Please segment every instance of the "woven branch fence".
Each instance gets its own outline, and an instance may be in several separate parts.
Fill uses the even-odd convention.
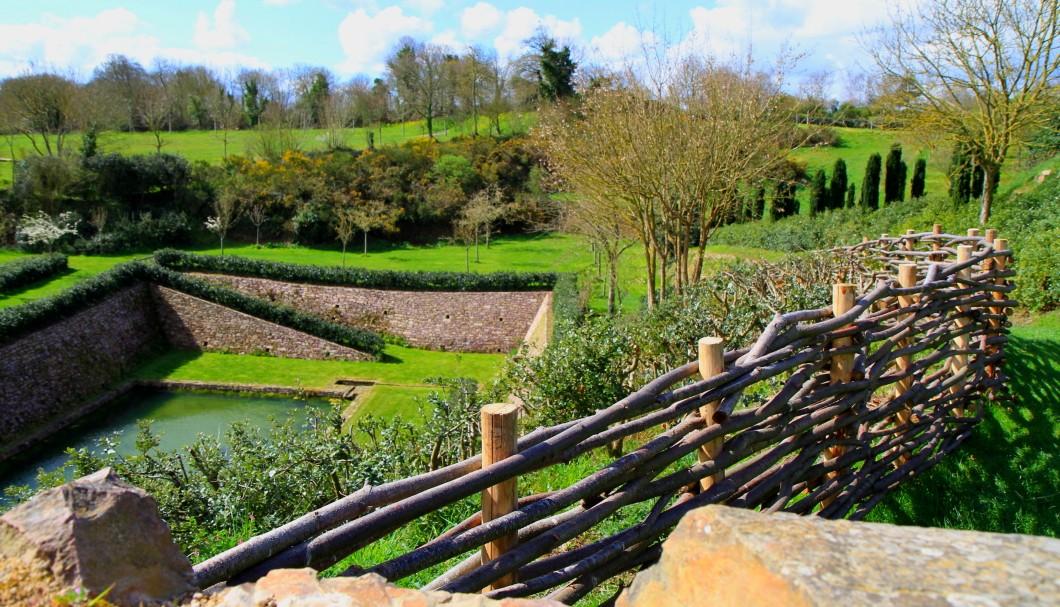
[[[777,315],[750,348],[725,352],[719,338],[700,339],[700,359],[664,374],[634,393],[588,417],[531,432],[516,441],[511,407],[484,408],[484,455],[418,476],[364,489],[195,566],[199,586],[254,580],[277,567],[325,568],[424,515],[482,492],[483,510],[430,542],[369,569],[393,581],[462,556],[466,557],[427,586],[455,592],[485,591],[494,598],[543,594],[570,605],[610,578],[657,560],[665,537],[687,511],[708,504],[859,519],[901,481],[930,467],[969,436],[986,403],[1004,396],[1002,365],[1011,307],[1007,243],[993,234],[946,235],[935,231],[880,238],[829,252],[855,261],[849,267],[874,268],[833,287],[833,306]],[[623,439],[629,452],[575,483],[545,494],[516,497],[519,476],[567,461]],[[638,506],[642,516],[626,528],[596,540],[581,537],[621,510]]]

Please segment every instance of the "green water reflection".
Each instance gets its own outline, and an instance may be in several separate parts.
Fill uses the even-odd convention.
[[[116,401],[31,451],[6,463],[0,471],[0,490],[11,485],[34,484],[38,470],[56,471],[68,460],[64,451],[68,448],[87,448],[96,453],[102,452],[98,440],[116,432],[120,433],[120,439],[115,449],[119,454],[134,454],[138,420],[151,419],[153,432],[160,437],[160,449],[171,450],[193,443],[199,433],[222,438],[231,422],[246,420],[256,427],[268,428],[271,415],[283,419],[292,410],[300,424],[306,420],[305,406],[327,408],[327,402],[323,400],[298,401],[290,397],[194,392],[136,391]],[[0,493],[0,507],[7,507],[4,498]]]

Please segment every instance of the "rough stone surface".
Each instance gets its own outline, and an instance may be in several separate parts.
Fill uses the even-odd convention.
[[[28,433],[59,417],[83,413],[70,408],[104,389],[123,374],[161,336],[145,286],[137,285],[115,293],[101,302],[70,317],[0,347],[0,438],[0,459],[10,455],[9,450],[16,449]]]
[[[515,292],[411,292],[291,283],[267,279],[209,274],[191,274],[197,277],[257,297],[285,304],[301,311],[351,326],[383,331],[403,338],[416,348],[468,352],[507,352],[521,346],[549,291]]]
[[[96,595],[111,587],[106,599],[118,605],[134,605],[157,602],[186,595],[194,589],[194,575],[190,563],[173,542],[168,528],[160,518],[154,499],[142,490],[122,482],[109,468],[45,492],[0,517],[0,555],[20,558],[28,565],[43,562],[54,579],[67,586],[80,587]]]
[[[445,606],[450,607],[561,607],[560,603],[543,599],[516,599],[492,600],[479,595],[461,594],[400,588],[387,583],[385,579],[375,574],[352,577],[317,579],[314,569],[275,569],[257,582],[224,589],[216,593],[197,596],[188,607],[257,607],[263,605],[278,607],[425,607]]]
[[[675,605],[746,606],[808,606],[879,607],[913,605],[949,606],[1060,605],[1060,539],[829,520],[785,514],[768,515],[720,506],[708,506],[688,514],[665,543],[660,563],[638,574],[630,587],[618,598],[618,607]]]
[[[262,353],[285,358],[328,360],[373,360],[371,355],[273,323],[164,287],[153,285],[150,288],[163,332],[170,344],[178,348],[241,353]]]

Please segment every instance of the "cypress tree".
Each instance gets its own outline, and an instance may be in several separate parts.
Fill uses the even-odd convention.
[[[827,177],[823,169],[817,171],[811,184],[810,199],[810,216],[814,216],[822,212],[830,207],[830,193],[827,183]]]
[[[951,158],[951,164],[949,170],[949,179],[950,183],[949,194],[951,201],[956,205],[962,205],[967,203],[970,198],[971,186],[971,176],[968,169],[970,164],[969,160],[965,154],[963,146],[959,144],[954,149]]]
[[[855,184],[851,183],[848,188],[846,195],[846,208],[850,209],[855,207],[856,201],[856,188]]]
[[[985,177],[985,172],[981,167],[972,165],[968,170],[970,174],[969,180],[970,184],[969,189],[969,193],[970,199],[979,199],[983,196]]]
[[[753,219],[763,219],[765,212],[765,202],[766,204],[765,190],[765,186],[759,186],[756,191],[753,208]]]
[[[795,214],[794,184],[789,182],[781,182],[777,184],[772,207],[771,212],[773,220],[780,219]]]
[[[879,207],[879,191],[882,166],[882,157],[877,153],[870,155],[865,171],[861,195],[861,207],[865,210],[877,210]]]
[[[846,164],[842,157],[836,160],[833,170],[833,174],[830,185],[830,208],[837,209],[843,208],[844,204],[844,198],[847,193],[848,180]]]
[[[910,189],[911,199],[918,199],[924,196],[926,185],[926,160],[923,158],[919,158],[915,161],[913,174]]]
[[[902,159],[902,152],[901,145],[896,143],[892,145],[886,161],[886,169],[884,179],[884,202],[889,203],[904,200],[904,194],[906,179],[906,166]]]

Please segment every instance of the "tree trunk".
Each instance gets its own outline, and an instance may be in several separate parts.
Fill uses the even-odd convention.
[[[346,240],[342,241],[342,267],[345,268],[346,246]]]
[[[475,243],[476,259],[476,263],[480,263],[479,250],[479,234],[478,230],[476,230],[475,235]]]
[[[367,242],[368,230],[364,230],[364,237],[363,242],[364,246],[363,253],[365,255],[367,255]]]
[[[984,174],[984,180],[983,191],[979,221],[980,225],[985,227],[990,218],[991,210],[994,194],[997,188],[1000,174],[1000,167],[992,163],[983,166]]]
[[[617,282],[618,278],[617,273],[618,255],[609,255],[609,269],[608,292],[608,313],[613,315],[617,313]]]
[[[256,247],[260,247],[260,225],[262,224],[255,224],[256,226],[256,236],[255,243]]]
[[[222,235],[220,238],[220,255],[222,255],[223,257],[224,251],[224,238]]]

